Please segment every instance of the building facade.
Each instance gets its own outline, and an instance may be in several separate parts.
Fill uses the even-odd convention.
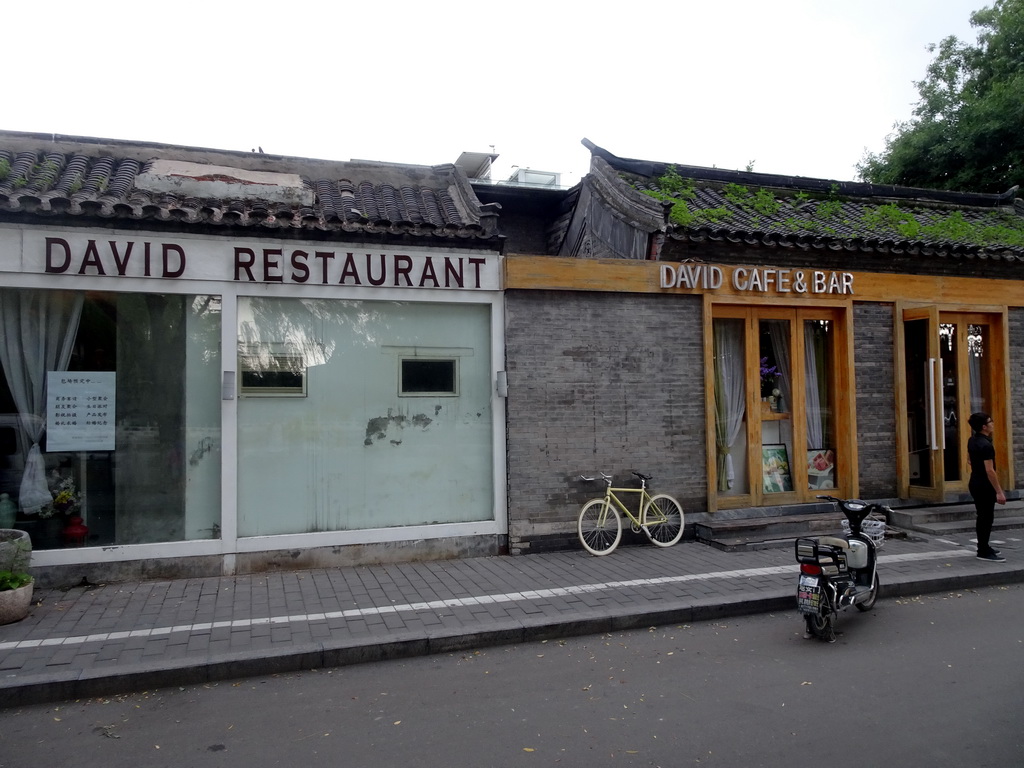
[[[493,208],[480,204],[463,174],[453,166],[421,167],[358,162],[338,163],[46,136],[0,133],[0,369],[0,489],[19,505],[15,526],[31,531],[37,575],[52,583],[235,572],[499,552],[507,532],[503,399],[495,386],[504,358],[499,234]]]
[[[1001,481],[1013,497],[1024,468],[1024,210],[1014,197],[889,188],[622,159],[585,141],[593,153],[590,173],[572,195],[568,213],[552,223],[557,247],[548,257],[508,252],[505,262],[510,488],[519,489],[510,520],[510,550],[522,552],[572,544],[574,512],[597,490],[578,478],[599,470],[626,481],[632,468],[655,476],[655,489],[678,497],[687,512],[687,523],[783,514],[815,504],[819,493],[887,500],[896,504],[953,502],[967,498],[967,416],[985,410],[995,418]]]

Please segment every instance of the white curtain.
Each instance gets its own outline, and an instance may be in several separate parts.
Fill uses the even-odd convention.
[[[19,414],[21,426],[31,446],[26,457],[18,502],[26,514],[34,514],[53,499],[46,484],[44,463],[39,444],[45,429],[47,372],[67,370],[78,327],[84,298],[81,293],[4,288],[0,292],[0,319],[3,329],[3,337],[0,341],[0,362]]]
[[[822,407],[823,382],[821,375],[824,371],[823,361],[825,328],[820,321],[810,320],[804,324],[804,347],[806,386],[806,405],[807,449],[823,449],[829,447],[824,444],[825,425]]]
[[[770,336],[771,343],[781,385],[780,389],[786,409],[791,411],[793,407],[791,380],[791,352],[789,320],[767,320],[762,322],[767,326]]]
[[[743,323],[738,321],[717,320],[713,324],[715,371],[716,437],[718,478],[718,490],[723,491],[731,489],[735,480],[734,462],[730,452],[743,425],[745,413],[745,372],[743,348]]]

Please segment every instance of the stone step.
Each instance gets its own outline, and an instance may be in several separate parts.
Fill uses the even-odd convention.
[[[975,508],[973,504],[952,504],[938,506],[914,508],[893,509],[889,522],[893,525],[904,529],[928,532],[930,526],[947,523],[960,524],[969,523],[973,528],[975,517]],[[1004,505],[996,505],[995,516],[996,521],[1024,517],[1024,501],[1013,500]]]
[[[728,551],[774,548],[792,546],[793,540],[802,536],[836,535],[840,533],[843,516],[839,513],[830,513],[783,515],[771,517],[756,517],[695,523],[695,534],[697,539],[715,548]]]
[[[839,530],[843,516],[839,513],[783,515],[772,517],[756,517],[700,522],[694,524],[698,538],[706,538],[714,536],[743,536],[751,532],[772,531],[782,533],[805,530]]]
[[[973,515],[968,519],[921,523],[911,530],[936,535],[947,535],[957,533],[967,533],[975,531],[975,519]],[[1024,516],[1013,517],[1009,516],[995,518],[993,525],[993,531],[1024,529]]]

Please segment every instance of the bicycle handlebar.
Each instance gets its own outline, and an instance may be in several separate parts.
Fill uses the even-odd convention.
[[[646,482],[651,480],[653,477],[634,470],[631,470],[631,473],[642,480]],[[603,472],[599,472],[599,474],[603,480],[610,484],[613,479],[613,475],[608,475]],[[579,478],[584,481],[590,482],[596,480],[598,477],[590,477],[581,474]]]

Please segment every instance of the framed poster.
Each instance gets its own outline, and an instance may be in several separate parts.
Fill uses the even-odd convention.
[[[774,493],[789,492],[793,490],[792,478],[786,445],[782,444],[762,445],[762,467],[763,489],[764,493]]]
[[[47,372],[47,452],[100,451],[115,451],[115,388],[116,372]]]
[[[834,489],[834,473],[835,453],[830,449],[808,450],[807,454],[808,488],[813,489]]]

